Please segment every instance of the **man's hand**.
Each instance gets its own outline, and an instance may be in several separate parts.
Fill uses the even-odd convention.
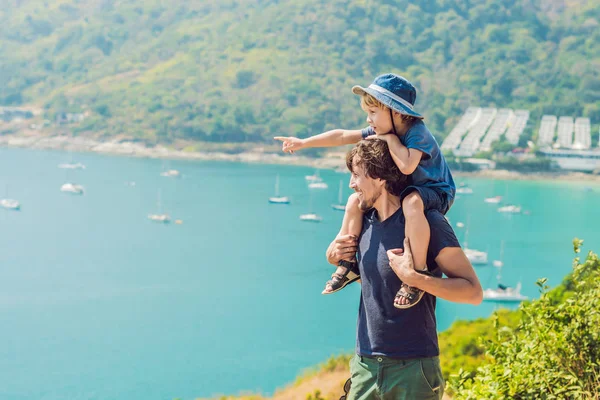
[[[401,281],[410,286],[413,286],[414,278],[417,273],[415,272],[413,259],[408,238],[404,239],[404,249],[391,249],[387,251],[387,253],[389,260],[389,265]]]
[[[352,235],[343,235],[337,237],[331,244],[327,252],[327,258],[328,262],[334,265],[338,265],[339,261],[343,259],[350,261],[354,261],[357,250],[357,240],[356,236]]]
[[[273,138],[282,142],[282,151],[288,153],[292,154],[296,151],[302,149],[304,146],[304,140],[294,137],[284,137],[278,136]]]

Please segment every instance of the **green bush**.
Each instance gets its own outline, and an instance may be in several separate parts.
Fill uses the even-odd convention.
[[[600,261],[597,254],[590,252],[583,263],[576,257],[573,266],[573,271],[558,288],[550,290],[543,279],[538,281],[541,293],[540,299],[522,304],[520,308],[520,320],[516,327],[495,321],[496,333],[494,338],[485,341],[489,362],[478,368],[475,374],[471,371],[462,370],[450,380],[450,388],[456,399],[600,399],[600,347],[598,343],[600,331]],[[574,252],[579,253],[582,241],[574,239]]]

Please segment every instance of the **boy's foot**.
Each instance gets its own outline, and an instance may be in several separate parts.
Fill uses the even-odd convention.
[[[394,301],[394,307],[401,309],[406,309],[412,307],[418,303],[422,298],[424,294],[423,290],[402,283],[401,287],[396,294]],[[426,275],[433,275],[426,269],[424,270],[414,270],[417,272]]]
[[[322,292],[322,294],[331,294],[336,292],[342,289],[349,284],[357,281],[360,277],[358,270],[358,266],[356,262],[353,262],[342,260],[339,261],[337,271],[331,275],[332,279],[326,282],[325,288]]]
[[[394,307],[401,309],[406,309],[412,307],[418,303],[424,295],[424,291],[414,287],[409,286],[403,283],[402,283],[401,287],[396,294],[394,301]]]

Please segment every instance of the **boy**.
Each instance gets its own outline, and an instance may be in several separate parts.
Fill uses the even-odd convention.
[[[452,204],[456,189],[451,173],[435,139],[422,121],[423,117],[415,111],[416,89],[407,79],[394,74],[385,74],[377,77],[369,87],[354,86],[351,91],[361,97],[361,107],[367,114],[368,127],[361,130],[347,130],[337,129],[304,139],[289,137],[274,137],[283,142],[282,151],[290,153],[304,148],[315,147],[330,147],[355,143],[373,136],[387,142],[392,158],[403,174],[411,176],[413,184],[399,194],[406,223],[406,235],[412,247],[415,270],[427,271],[426,261],[430,232],[430,228],[425,216],[425,210],[434,209],[446,214]],[[355,248],[355,239],[361,233],[363,213],[359,208],[358,193],[353,193],[348,200],[341,230],[338,236],[349,238],[348,243],[350,251]],[[356,269],[356,260],[354,255],[348,259],[340,261],[339,265],[331,280],[327,282],[323,294],[331,294],[359,279]],[[394,307],[403,309],[411,307],[418,303],[423,295],[423,291],[403,284],[398,292],[394,301]]]

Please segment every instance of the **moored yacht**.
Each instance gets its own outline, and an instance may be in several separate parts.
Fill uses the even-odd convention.
[[[504,249],[504,241],[501,242],[500,260],[494,260],[493,265],[498,269],[498,273],[496,277],[497,281],[497,287],[485,289],[483,293],[483,300],[498,302],[520,302],[528,299],[528,297],[523,295],[520,293],[521,287],[521,281],[514,288],[501,284],[501,273],[503,265],[503,261],[502,261]]]
[[[65,169],[84,169],[86,168],[84,164],[80,163],[75,163],[69,162],[71,163],[62,163],[58,165],[58,168]]]
[[[167,214],[149,214],[148,217],[148,219],[154,222],[163,223],[169,223],[171,219],[169,215]]]
[[[314,213],[306,213],[308,214],[304,214],[300,215],[299,219],[303,221],[314,222],[320,222],[324,219],[322,217]]]
[[[84,194],[84,188],[82,185],[71,183],[66,183],[61,186],[60,190],[63,192],[81,195]]]
[[[493,196],[495,197],[486,198],[485,197],[484,202],[492,204],[498,204],[502,200],[502,196]]]
[[[471,263],[471,264],[476,265],[484,265],[488,264],[488,256],[487,252],[479,251],[480,250],[470,249],[465,247],[463,250],[465,254]]]
[[[507,205],[505,206],[499,207],[497,211],[503,213],[511,213],[516,214],[521,212],[521,207],[516,205]]]
[[[18,211],[20,210],[20,204],[17,200],[11,199],[0,199],[0,207],[11,210]]]
[[[268,202],[274,204],[290,204],[290,200],[289,197],[285,196],[280,196],[279,191],[279,175],[276,176],[275,187],[275,196],[269,197]]]
[[[328,186],[325,182],[321,181],[317,181],[309,183],[308,188],[313,189],[327,189],[328,187]]]
[[[500,284],[494,289],[490,288],[483,290],[483,300],[487,301],[504,302],[520,302],[528,299],[528,297],[520,293],[521,287],[520,281],[515,288],[510,287]]]
[[[331,207],[335,210],[341,211],[345,211],[346,207],[346,205],[342,203],[343,185],[343,180],[340,180],[340,183],[338,195],[338,203],[336,204],[332,204]]]
[[[161,174],[160,175],[164,177],[180,177],[181,175],[181,174],[178,170],[172,169],[169,170],[161,172]]]

